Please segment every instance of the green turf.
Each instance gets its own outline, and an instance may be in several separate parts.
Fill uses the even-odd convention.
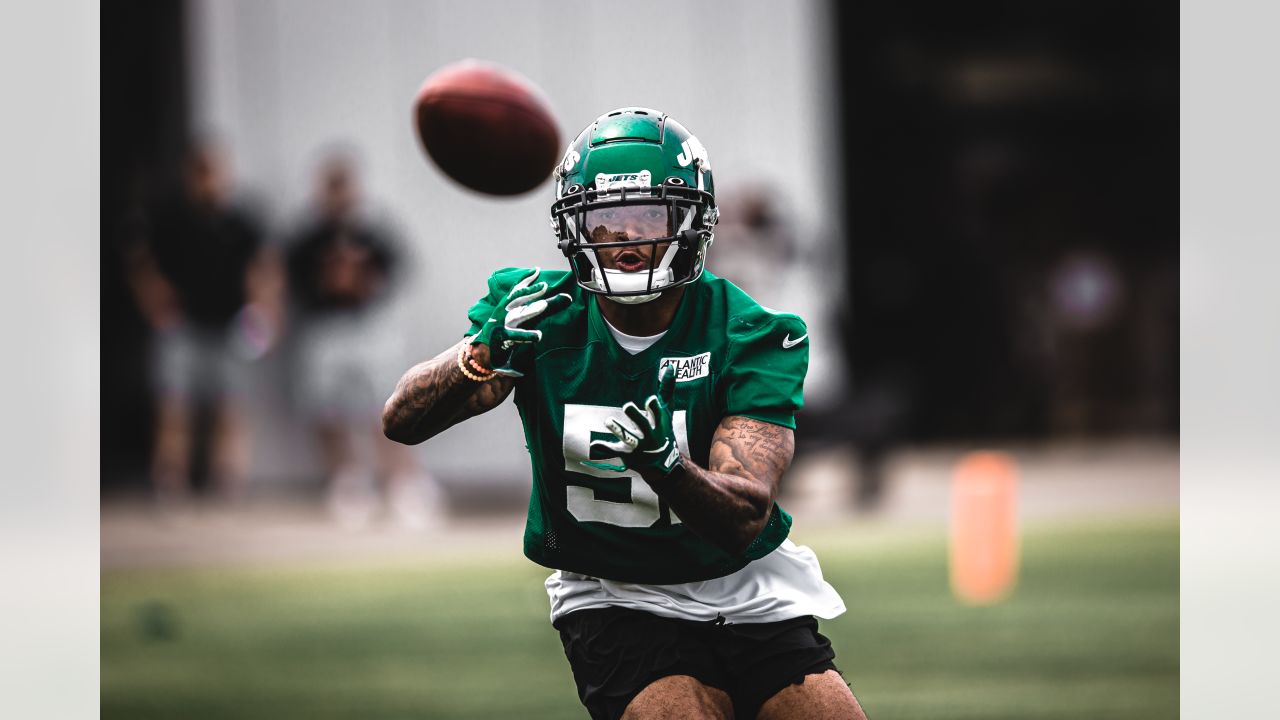
[[[102,716],[106,718],[584,718],[556,633],[549,627],[542,570],[521,559],[512,547],[511,560],[472,568],[459,561],[387,566],[359,565],[104,573],[102,584]],[[1178,716],[1178,528],[1173,518],[1101,525],[1031,529],[1022,544],[1022,572],[1016,594],[995,608],[959,606],[948,596],[944,537],[912,535],[869,542],[862,533],[798,537],[818,551],[828,579],[841,591],[850,612],[821,626],[834,642],[840,664],[871,718],[1169,718]]]

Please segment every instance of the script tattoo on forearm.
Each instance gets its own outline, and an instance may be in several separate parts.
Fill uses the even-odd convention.
[[[780,478],[789,466],[794,452],[794,434],[789,428],[738,416],[723,419],[714,435],[707,468],[702,468],[685,456],[679,476],[653,484],[688,527],[708,541],[735,555],[744,551],[766,526],[777,493]]]
[[[510,392],[514,383],[510,378],[496,377],[484,383],[476,383],[466,378],[457,367],[456,362],[459,345],[455,345],[435,357],[413,367],[402,376],[383,409],[383,431],[389,439],[408,444],[417,444],[468,418],[482,413],[500,404]]]
[[[722,421],[714,437],[710,455],[709,468],[715,471],[729,473],[762,480],[771,480],[775,483],[788,468],[794,453],[794,438],[793,431],[782,426],[738,416],[729,416]]]

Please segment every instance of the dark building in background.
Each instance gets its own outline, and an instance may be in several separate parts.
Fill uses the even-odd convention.
[[[898,438],[911,440],[1177,433],[1178,108],[1178,11],[1176,5],[1131,1],[1108,3],[834,3],[843,126],[848,285],[846,339],[855,400],[893,407]]]
[[[153,420],[147,379],[146,350],[147,327],[128,288],[128,249],[147,202],[175,180],[188,139],[187,74],[185,51],[184,3],[164,0],[142,0],[123,4],[102,15],[101,88],[101,318],[102,336],[101,359],[101,467],[103,488],[124,486],[145,487]]]

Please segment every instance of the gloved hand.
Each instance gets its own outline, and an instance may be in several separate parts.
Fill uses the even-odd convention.
[[[675,373],[671,365],[664,365],[659,372],[658,381],[659,391],[645,400],[643,409],[631,401],[622,407],[624,417],[613,417],[606,420],[606,429],[619,439],[615,441],[595,440],[590,445],[593,454],[608,452],[616,454],[623,463],[623,467],[595,464],[599,467],[621,471],[628,469],[640,473],[643,478],[666,477],[680,464],[681,458],[674,431],[670,405],[674,396]]]
[[[518,377],[523,374],[511,367],[517,349],[530,346],[542,339],[542,331],[524,327],[544,315],[558,312],[571,304],[572,298],[564,292],[547,299],[541,299],[548,289],[547,282],[533,282],[541,271],[535,267],[532,272],[513,287],[498,304],[482,328],[471,340],[471,344],[486,344],[489,349],[490,367],[500,375]]]

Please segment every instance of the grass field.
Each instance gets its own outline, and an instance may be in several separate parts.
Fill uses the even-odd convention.
[[[460,559],[409,564],[314,564],[266,568],[104,572],[102,583],[102,717],[108,718],[583,718],[568,667],[548,617],[542,570],[522,559],[514,546],[509,560],[474,568]],[[967,608],[954,603],[947,589],[945,539],[940,533],[881,536],[827,531],[795,538],[817,550],[829,581],[842,593],[850,612],[821,626],[838,650],[837,660],[872,719],[899,718],[1169,718],[1178,716],[1178,529],[1175,517],[1033,528],[1024,535],[1020,587],[1010,600],[991,608]]]

